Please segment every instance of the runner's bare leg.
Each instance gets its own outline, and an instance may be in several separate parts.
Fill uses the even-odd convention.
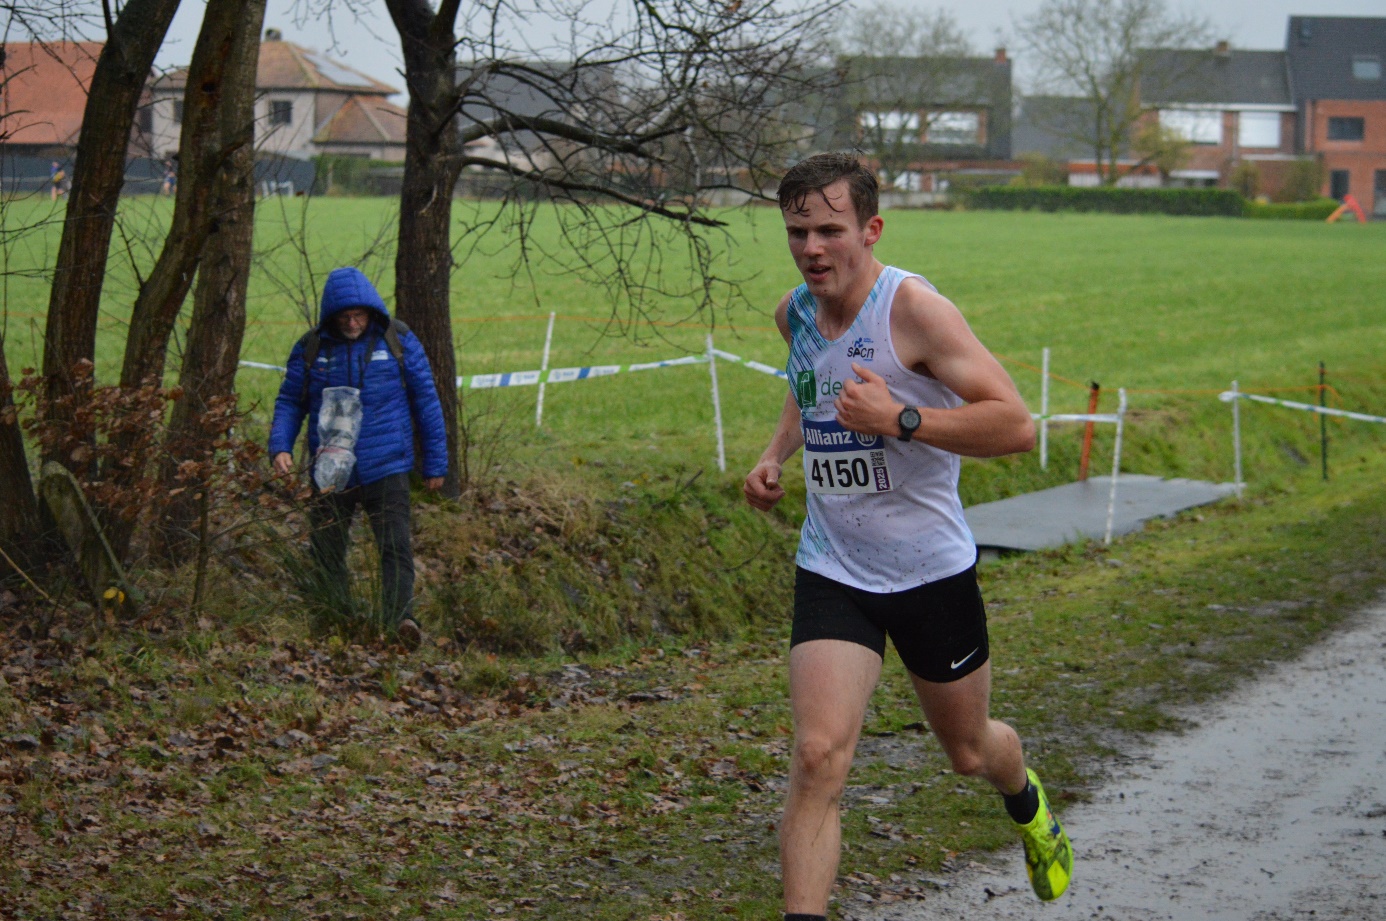
[[[794,726],[794,742],[787,799],[780,830],[780,845],[786,912],[825,915],[838,867],[840,847],[839,801],[851,763],[867,705],[881,671],[882,658],[866,646],[839,640],[813,640],[796,645],[790,653],[790,692]]]
[[[955,771],[962,775],[983,777],[1004,795],[1013,795],[1025,789],[1027,782],[1021,745],[1017,733],[1007,724],[990,718],[988,713],[991,681],[991,667],[989,662],[958,681],[946,683],[936,683],[911,675],[914,686],[929,725],[949,758]]]

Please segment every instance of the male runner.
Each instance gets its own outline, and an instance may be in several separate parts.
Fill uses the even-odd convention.
[[[1008,375],[975,337],[957,309],[921,277],[879,263],[872,252],[883,231],[875,176],[851,156],[824,153],[790,168],[778,190],[790,251],[805,282],[780,300],[775,318],[790,348],[788,396],[770,444],[744,482],[744,493],[752,507],[768,511],[785,494],[779,482],[784,461],[803,447],[808,509],[798,552],[790,662],[790,691],[795,737],[788,796],[779,834],[787,921],[821,921],[825,918],[840,851],[839,802],[870,696],[879,676],[888,635],[908,669],[928,724],[959,774],[984,777],[998,790],[1022,837],[1031,885],[1042,900],[1056,899],[1069,886],[1073,851],[1034,773],[1026,769],[1018,736],[1010,726],[989,718],[990,667],[985,615],[976,579],[976,549],[957,495],[960,455],[987,457],[1027,451],[1034,446],[1034,423]]]

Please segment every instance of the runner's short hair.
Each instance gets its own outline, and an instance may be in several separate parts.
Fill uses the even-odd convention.
[[[778,188],[778,202],[782,211],[801,211],[809,196],[815,192],[822,194],[825,188],[840,180],[847,180],[852,204],[860,225],[864,225],[879,213],[879,188],[875,174],[865,167],[857,157],[846,153],[825,153],[812,156],[794,165],[787,171]]]

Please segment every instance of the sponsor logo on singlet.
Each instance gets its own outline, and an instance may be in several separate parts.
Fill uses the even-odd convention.
[[[860,434],[843,428],[835,420],[819,421],[803,420],[802,428],[806,447],[810,450],[821,452],[828,451],[852,451],[876,447],[880,439],[877,435]]]
[[[815,371],[811,369],[804,371],[796,372],[794,380],[794,393],[797,405],[802,409],[812,408],[817,403],[817,385]]]
[[[872,339],[868,337],[858,337],[847,350],[847,357],[865,361],[869,361],[873,359],[875,350]]]

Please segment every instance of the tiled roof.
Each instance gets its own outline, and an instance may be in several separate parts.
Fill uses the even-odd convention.
[[[405,110],[379,97],[352,96],[320,125],[313,139],[314,144],[403,144],[405,140],[407,114]]]
[[[257,89],[303,90],[307,89],[352,91],[386,95],[394,94],[400,91],[322,54],[281,40],[262,41],[257,75]]]
[[[1015,157],[1036,154],[1060,160],[1094,158],[1094,144],[1088,139],[1095,121],[1094,105],[1090,99],[1082,97],[1036,96],[1023,97],[1012,130],[1012,150]],[[1124,142],[1120,152],[1123,156],[1127,151]]]
[[[259,90],[317,90],[384,95],[392,95],[400,92],[396,88],[372,78],[320,53],[282,40],[272,39],[261,42],[255,87]],[[187,71],[186,66],[169,72],[156,82],[161,89],[181,90],[186,84]]]
[[[1146,52],[1143,62],[1151,77],[1142,81],[1141,100],[1148,105],[1171,104],[1279,105],[1288,106],[1292,103],[1286,69],[1286,56],[1284,51],[1237,50],[1165,50]]]
[[[102,43],[53,42],[49,43],[5,43],[2,69],[4,84],[0,91],[0,141],[11,144],[71,146],[77,144],[89,87]]]
[[[1289,20],[1286,44],[1291,85],[1296,101],[1315,99],[1356,100],[1386,100],[1386,18],[1293,16]],[[1384,76],[1372,80],[1355,78],[1353,72],[1354,57],[1375,57]]]
[[[892,105],[905,104],[922,108],[937,105],[992,105],[1010,93],[1011,61],[985,57],[948,57],[934,58],[871,56],[854,56],[841,59],[847,87],[854,97],[865,100],[882,100]],[[909,100],[889,98],[898,95],[905,90],[910,96]]]

